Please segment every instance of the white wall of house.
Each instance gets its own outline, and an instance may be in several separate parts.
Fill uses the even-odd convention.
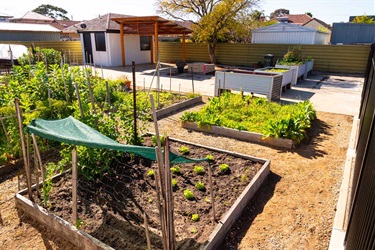
[[[120,40],[120,33],[105,33],[106,43],[106,51],[97,51],[95,44],[95,33],[90,33],[91,40],[93,57],[95,65],[100,66],[122,66],[122,60]],[[133,60],[137,64],[151,63],[151,50],[141,51],[140,46],[140,37],[137,35],[124,35],[125,59],[125,65],[131,65]],[[82,51],[84,51],[84,46],[82,33],[81,35]]]
[[[329,43],[331,36],[331,30],[330,30],[326,28],[320,23],[315,20],[313,20],[311,21],[305,25],[303,26],[306,27],[311,28],[319,30],[319,28],[323,28],[327,30],[328,35],[326,35],[325,40],[325,42],[323,43],[327,44]]]

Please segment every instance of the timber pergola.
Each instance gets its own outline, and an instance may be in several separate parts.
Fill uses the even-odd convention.
[[[160,35],[182,35],[182,60],[185,61],[186,59],[185,38],[186,34],[192,33],[192,30],[179,24],[179,23],[175,21],[171,21],[158,16],[146,16],[138,17],[129,17],[111,18],[111,20],[116,22],[120,24],[120,39],[122,58],[122,66],[125,67],[125,47],[124,34],[134,34],[142,36],[154,36],[155,40],[155,45],[151,44],[151,60],[153,63],[153,55],[155,55],[155,62],[158,62],[158,48],[159,50],[158,37]],[[154,48],[155,50],[156,53],[154,53]]]

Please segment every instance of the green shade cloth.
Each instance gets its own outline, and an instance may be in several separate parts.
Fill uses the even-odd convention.
[[[99,148],[122,151],[123,152],[132,153],[156,162],[156,157],[155,148],[142,146],[128,145],[121,144],[102,134],[94,129],[79,121],[70,115],[69,117],[58,120],[51,120],[35,119],[27,126],[26,131],[31,134],[34,134],[47,139],[62,142],[69,144],[89,147],[92,148]],[[173,164],[187,163],[207,161],[207,158],[197,159],[191,159],[174,154],[170,151],[170,162]]]

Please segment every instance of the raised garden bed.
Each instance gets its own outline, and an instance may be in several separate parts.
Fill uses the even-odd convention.
[[[292,69],[296,69],[295,74],[295,79],[297,79],[296,84],[298,80],[299,79],[306,77],[307,71],[306,72],[307,67],[306,64],[298,65],[294,66],[290,65],[286,65],[276,64],[275,67],[276,68]]]
[[[216,126],[210,125],[212,126],[205,126],[201,127],[197,124],[193,122],[182,122],[182,127],[188,129],[197,131],[202,132],[210,133],[219,135],[233,138],[244,141],[252,142],[261,144],[269,146],[282,147],[282,148],[291,149],[293,146],[293,141],[289,139],[275,138],[269,137],[265,139],[263,134],[251,132],[242,131],[235,129],[228,128]]]
[[[297,70],[293,68],[289,69],[284,69],[287,71],[281,72],[276,72],[272,70],[280,70],[280,69],[272,67],[266,67],[264,68],[256,69],[253,71],[257,72],[261,72],[271,74],[276,74],[274,73],[280,74],[283,76],[282,81],[282,87],[289,86],[290,89],[291,84],[296,84],[297,78],[295,78],[295,72],[293,71]]]
[[[143,212],[147,213],[151,235],[152,248],[161,249],[159,218],[156,203],[155,181],[147,175],[148,171],[155,168],[155,163],[145,160],[127,156],[117,166],[113,166],[112,173],[106,174],[102,177],[89,181],[79,177],[78,190],[78,217],[83,221],[79,230],[69,223],[71,219],[71,175],[67,173],[57,178],[50,194],[49,212],[25,198],[27,190],[20,191],[16,196],[16,206],[44,225],[81,248],[112,249],[146,249],[146,239],[143,226]],[[212,208],[208,200],[210,196],[207,174],[199,175],[194,172],[194,164],[188,164],[180,165],[180,174],[173,174],[173,179],[177,179],[177,186],[174,192],[175,229],[178,249],[216,249],[229,229],[240,215],[243,209],[269,173],[270,162],[267,160],[212,148],[171,139],[171,152],[178,152],[182,145],[189,148],[189,158],[200,158],[212,153],[214,161],[211,165],[213,169],[213,181],[215,200],[216,218],[219,220],[212,224]],[[196,197],[192,200],[188,200],[183,196],[186,188],[191,189]],[[208,190],[200,191],[196,189],[195,184],[199,181],[205,183]],[[229,165],[230,171],[225,173],[220,173],[219,166],[224,163]],[[192,222],[191,215],[195,213],[199,214],[198,222]],[[146,145],[151,145],[151,139],[147,136]],[[205,167],[207,172],[207,166],[202,163]]]
[[[199,96],[191,99],[185,100],[181,102],[173,104],[172,105],[161,109],[156,111],[156,115],[158,119],[162,117],[177,111],[202,102],[202,96]]]
[[[216,71],[215,76],[215,96],[219,96],[222,90],[232,90],[258,94],[267,96],[268,100],[276,101],[280,101],[281,93],[282,75],[278,74],[272,74],[261,72],[250,71],[244,70],[227,70],[225,71]]]

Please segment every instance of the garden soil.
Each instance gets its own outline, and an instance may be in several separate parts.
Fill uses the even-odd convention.
[[[280,149],[197,132],[189,131],[181,128],[179,120],[180,112],[159,121],[159,128],[161,132],[173,137],[192,142],[271,160],[271,170],[270,174],[253,199],[244,210],[242,215],[229,232],[221,248],[226,249],[328,249],[330,237],[344,164],[353,120],[352,116],[343,115],[321,112],[317,112],[317,117],[308,134],[309,138],[292,150]],[[50,231],[16,210],[13,197],[18,185],[17,174],[13,173],[0,179],[0,249],[76,249],[75,247]],[[153,131],[152,123],[148,131]],[[200,107],[196,106],[192,110]]]

